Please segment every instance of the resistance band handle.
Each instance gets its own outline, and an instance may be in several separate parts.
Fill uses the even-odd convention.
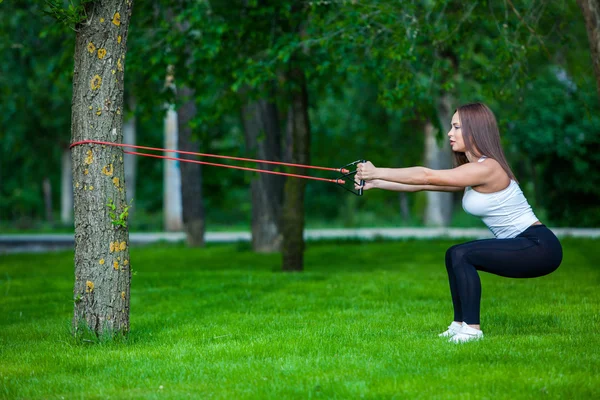
[[[360,180],[360,187],[358,191],[358,195],[361,196],[363,195],[363,189],[365,182],[364,180]],[[360,160],[360,163],[364,163],[367,161],[365,160]]]

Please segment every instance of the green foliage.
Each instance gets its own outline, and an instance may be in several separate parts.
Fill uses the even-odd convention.
[[[424,138],[421,125],[418,121],[408,121],[401,112],[387,109],[377,102],[378,90],[376,83],[369,81],[363,76],[347,73],[344,84],[339,87],[326,87],[321,89],[314,83],[310,85],[311,93],[322,93],[313,102],[314,106],[310,113],[310,117],[314,134],[312,138],[311,156],[315,165],[328,165],[341,167],[348,162],[361,158],[367,158],[377,166],[410,166],[422,163],[422,150],[424,146]],[[321,218],[325,220],[335,217],[349,227],[381,224],[391,220],[395,225],[400,223],[398,194],[374,190],[369,192],[359,201],[353,196],[348,196],[339,188],[333,185],[309,184],[307,188],[306,205],[310,211],[309,218]],[[382,218],[373,218],[369,224],[369,217],[362,217],[357,213],[372,213],[375,208]],[[407,195],[411,205],[416,201],[416,195]],[[417,217],[411,223],[416,222],[421,218]]]
[[[121,212],[117,212],[117,207],[112,198],[109,198],[106,205],[109,210],[109,215],[111,219],[111,223],[116,227],[120,226],[125,228],[127,225],[127,221],[129,214],[129,210],[132,206],[126,204],[123,208]],[[133,199],[130,200],[133,202]]]
[[[44,0],[47,8],[44,13],[54,18],[59,22],[68,27],[73,28],[78,24],[86,20],[88,17],[86,10],[86,5],[97,0]]]
[[[576,3],[538,0],[512,0],[521,19],[507,2],[442,0],[409,2],[387,1],[279,1],[243,2],[226,0],[182,2],[160,1],[136,2],[129,32],[125,94],[137,120],[139,143],[162,148],[162,120],[167,103],[177,105],[176,88],[184,85],[194,89],[198,115],[191,123],[200,151],[240,156],[254,156],[246,152],[240,114],[241,105],[256,98],[270,98],[280,107],[280,121],[285,121],[287,109],[286,96],[295,84],[284,79],[290,60],[301,66],[308,79],[312,137],[311,164],[336,167],[365,156],[381,166],[406,166],[422,163],[423,152],[422,120],[436,120],[436,102],[442,94],[450,93],[458,103],[480,100],[492,105],[506,133],[508,154],[527,190],[531,186],[540,207],[553,208],[550,222],[568,225],[593,224],[598,170],[594,153],[597,122],[593,112],[595,101],[587,88],[594,85],[584,24]],[[4,111],[0,115],[0,216],[7,221],[37,221],[45,216],[41,182],[47,175],[52,183],[54,210],[58,210],[61,152],[69,146],[70,108],[74,38],[71,28],[91,0],[79,0],[72,3],[50,0],[48,4],[20,1],[3,3],[0,9],[0,47],[4,54],[0,69],[0,94]],[[314,224],[343,223],[350,225],[379,221],[395,221],[399,211],[397,194],[371,191],[356,204],[334,185],[310,182],[307,187],[307,216]],[[249,173],[209,167],[204,169],[204,193],[209,221],[240,226],[250,222]],[[139,229],[160,229],[162,198],[162,162],[139,157],[137,212]],[[575,93],[561,97],[555,82],[537,78],[554,65],[563,69],[578,88]],[[408,195],[414,215],[410,222],[418,224],[424,200],[422,194]],[[550,127],[558,123],[573,144],[558,146]],[[164,87],[168,67],[174,69],[175,89]],[[542,152],[534,157],[522,157],[528,151]],[[546,183],[560,177],[561,185]],[[518,99],[525,98],[527,114]],[[558,206],[570,198],[572,206]],[[355,212],[367,213],[362,217],[351,216]],[[57,11],[52,18],[43,12]],[[576,138],[584,131],[583,143]],[[583,177],[587,183],[573,183]]]
[[[594,86],[577,86],[570,78],[563,69],[552,67],[540,74],[527,86],[513,123],[509,124],[509,138],[512,144],[519,149],[520,156],[532,169],[538,195],[537,201],[547,209],[549,218],[556,223],[591,227],[600,225],[600,210],[597,205],[600,198],[600,175],[596,173],[600,168],[600,118],[596,111],[600,107]]]
[[[519,399],[548,398],[590,399],[600,397],[600,366],[598,325],[600,264],[599,240],[563,239],[565,258],[562,267],[547,277],[523,280],[508,279],[483,273],[482,327],[486,336],[482,342],[458,346],[437,337],[453,317],[443,254],[455,241],[417,240],[372,243],[349,241],[308,243],[304,274],[273,273],[280,265],[280,255],[255,254],[237,245],[213,245],[199,251],[178,245],[131,248],[131,256],[140,270],[131,294],[131,332],[124,342],[101,341],[92,334],[77,340],[70,335],[73,252],[42,254],[3,255],[0,259],[0,341],[2,348],[2,397],[9,398],[158,398],[272,399],[307,398],[371,399],[412,398],[462,399],[467,398]]]
[[[0,96],[2,100],[2,112],[0,116],[0,157],[2,161],[0,169],[0,213],[2,219],[17,220],[30,220],[39,219],[44,210],[42,180],[47,176],[54,187],[53,196],[54,204],[59,204],[60,172],[60,162],[63,148],[68,145],[70,128],[70,113],[71,81],[73,66],[72,50],[74,46],[72,31],[66,36],[65,29],[50,18],[43,15],[41,6],[36,2],[6,2],[0,9],[0,20],[3,26],[0,30],[0,47],[3,61],[0,65]]]

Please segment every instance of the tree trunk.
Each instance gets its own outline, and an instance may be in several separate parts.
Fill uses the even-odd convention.
[[[73,183],[72,172],[71,152],[68,148],[63,151],[61,166],[61,223],[64,225],[71,225],[73,222],[73,188],[72,181]]]
[[[410,216],[410,210],[409,206],[408,197],[406,193],[404,192],[398,192],[399,206],[402,219],[405,223],[409,222]]]
[[[53,221],[53,217],[52,192],[52,186],[49,177],[45,177],[42,184],[43,188],[43,194],[45,207],[46,221],[50,223],[54,222]]]
[[[181,174],[179,161],[165,160],[164,165],[164,190],[163,195],[164,229],[167,231],[181,231],[183,228],[182,211],[181,186]],[[178,141],[178,116],[172,105],[170,105],[166,114],[164,123],[165,133],[165,148],[170,149],[177,149]],[[166,156],[173,157],[179,157],[179,155],[172,153],[165,153]]]
[[[287,271],[303,271],[304,236],[304,200],[306,180],[297,178],[287,178],[284,187],[284,200],[282,212],[283,256],[283,263],[282,270]],[[305,164],[310,164],[310,126],[308,112],[308,97],[304,71],[292,65],[292,69],[289,75],[290,84],[296,88],[291,91],[291,103],[288,114],[285,149],[286,162]],[[295,173],[306,174],[306,170],[295,168]]]
[[[188,163],[181,163],[181,191],[183,214],[183,221],[188,245],[192,247],[199,247],[204,246],[205,223],[203,199],[202,186],[202,169],[200,164]],[[198,152],[198,144],[193,140],[190,122],[195,116],[197,112],[195,102],[195,91],[185,86],[178,87],[177,96],[181,105],[178,111],[178,134],[179,149],[185,151]],[[180,155],[181,158],[197,159],[194,156]]]
[[[182,227],[185,231],[187,244],[191,247],[204,247],[205,223],[205,217],[202,187],[202,165],[192,163],[178,163],[180,176],[180,186],[178,191],[180,198],[182,221]],[[176,92],[177,103],[179,107],[177,114],[177,148],[183,151],[198,152],[198,142],[194,140],[190,123],[196,116],[197,112],[195,94],[195,90],[189,87],[186,79],[177,80],[175,74],[183,78],[187,72],[186,68],[194,61],[192,54],[193,50],[187,45],[183,53],[186,59],[186,67],[175,72],[174,67],[170,67],[168,82],[172,90]],[[182,37],[186,36],[190,26],[189,21],[176,19],[174,10],[169,7],[166,13],[165,19],[174,26]],[[197,157],[178,153],[177,157],[196,161]],[[172,6],[185,8],[187,3],[182,0]]]
[[[600,0],[577,0],[577,2],[582,11],[585,21],[590,48],[591,56],[596,78],[597,89],[599,98],[600,98]]]
[[[264,253],[276,252],[280,250],[282,239],[280,228],[280,222],[283,199],[283,189],[285,180],[279,176],[267,174],[259,174],[251,183],[252,213],[252,245],[254,251]],[[260,159],[277,161],[281,160],[281,137],[277,107],[274,103],[261,99],[243,107],[242,116],[245,132],[247,150],[254,156]],[[258,168],[270,170],[274,169],[272,164],[259,164]]]
[[[116,146],[78,145],[72,149],[75,239],[75,258],[74,312],[73,325],[75,334],[86,328],[97,334],[127,333],[129,329],[130,284],[129,233],[125,216],[119,218],[126,205],[126,194],[123,185],[124,174],[123,149]],[[72,142],[84,140],[96,140],[122,143],[123,82],[128,29],[133,0],[99,0],[86,4],[86,14],[94,17],[77,26],[74,66],[72,110]],[[114,204],[116,216],[111,216],[111,207],[106,204]]]
[[[439,120],[439,124],[435,124],[428,120],[425,125],[425,148],[426,166],[433,169],[445,169],[452,168],[451,155],[451,151],[448,140],[445,137],[445,132],[442,132],[444,138],[442,146],[438,146],[436,139],[436,133],[439,131],[437,126],[443,127],[448,126],[452,116],[452,110],[450,106],[450,100],[449,96],[445,95],[439,99],[437,106],[437,111]],[[448,226],[451,222],[453,203],[453,198],[452,193],[427,191],[427,205],[425,213],[425,224],[431,226]]]
[[[131,207],[129,210],[129,220],[133,221],[136,210],[135,206],[136,192],[136,175],[137,155],[125,154],[124,157],[125,184],[126,184],[127,202]],[[135,145],[136,143],[136,128],[135,105],[135,101],[131,100],[130,103],[130,107],[132,111],[132,115],[125,121],[123,129],[124,135],[124,143]]]

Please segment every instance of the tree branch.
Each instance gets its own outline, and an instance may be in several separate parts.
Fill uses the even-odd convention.
[[[537,38],[549,59],[551,59],[551,57],[550,53],[544,44],[542,40],[534,29],[530,27],[520,14],[513,4],[511,0],[506,0],[508,4],[509,4],[513,11],[525,27]]]

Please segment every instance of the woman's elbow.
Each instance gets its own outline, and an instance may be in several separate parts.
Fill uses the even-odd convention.
[[[418,183],[424,185],[439,185],[438,179],[436,179],[435,172],[435,170],[429,168],[423,167],[423,176],[422,181]]]

